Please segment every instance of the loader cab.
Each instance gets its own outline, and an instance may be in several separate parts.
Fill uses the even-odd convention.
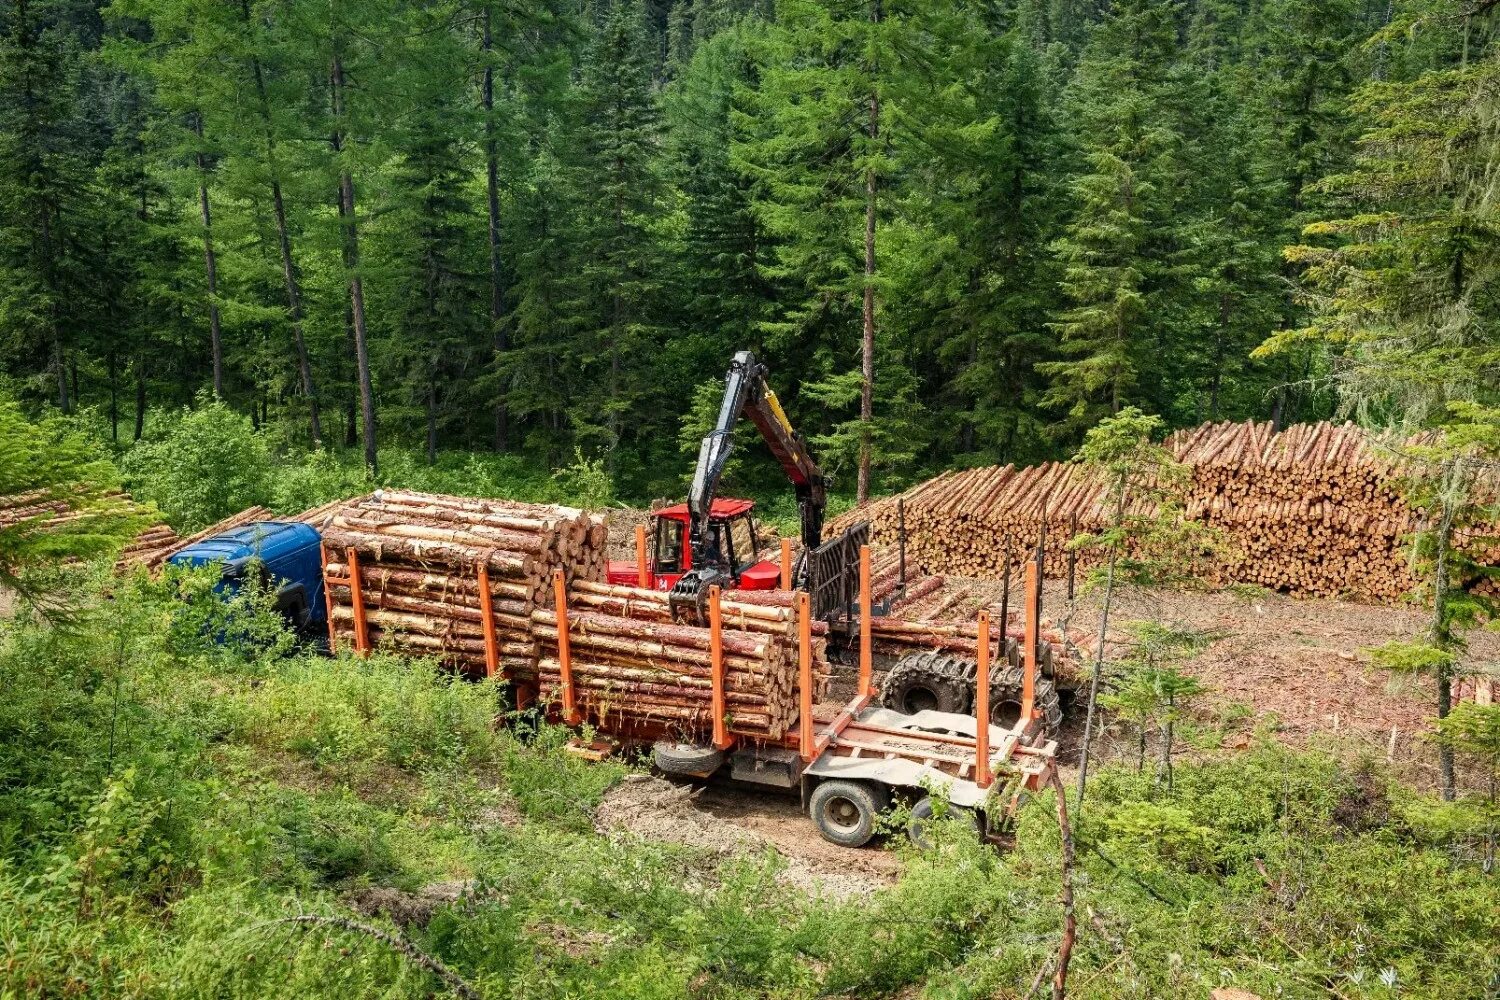
[[[738,589],[755,590],[775,589],[781,576],[775,561],[758,559],[761,541],[753,513],[754,501],[717,498],[711,504],[705,542],[711,561],[733,579]],[[653,512],[648,535],[648,569],[654,589],[670,590],[685,573],[695,568],[689,537],[690,516],[685,502]],[[610,561],[608,568],[608,582],[632,586],[638,584],[638,566],[633,560]]]

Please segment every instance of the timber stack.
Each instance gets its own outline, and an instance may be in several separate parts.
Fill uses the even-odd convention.
[[[616,726],[634,724],[701,733],[712,726],[712,628],[674,622],[666,593],[578,579],[571,587],[567,602],[567,632],[572,683],[579,708],[595,719],[609,718]],[[780,739],[796,721],[799,673],[797,621],[791,607],[743,602],[726,595],[720,602],[726,726],[730,732],[755,739]],[[559,618],[555,609],[539,609],[531,613],[532,632],[539,654],[536,676],[544,704],[562,700],[562,667],[559,651]],[[814,701],[824,697],[830,674],[821,626],[812,638]]]
[[[1175,433],[1164,443],[1191,474],[1181,499],[1185,516],[1217,530],[1221,541],[1215,556],[1196,571],[1208,584],[1247,583],[1302,596],[1343,596],[1378,602],[1397,601],[1414,588],[1408,538],[1419,526],[1418,516],[1401,496],[1402,446],[1422,441],[1391,442],[1376,438],[1351,423],[1296,425],[1278,433],[1270,423],[1213,423]],[[1047,575],[1057,578],[1067,571],[1066,543],[1078,533],[1099,533],[1112,519],[1106,480],[1076,463],[1053,463],[1024,468],[1009,465],[949,472],[901,494],[844,514],[828,526],[829,537],[859,518],[871,521],[872,539],[892,549],[897,536],[898,498],[904,508],[908,556],[913,572],[994,578],[1042,544]],[[1500,551],[1472,537],[1469,556],[1482,564],[1495,565]],[[1086,551],[1075,558],[1080,572],[1096,557]]]
[[[310,512],[323,533],[327,578],[349,580],[356,563],[363,609],[356,613],[351,585],[335,584],[328,588],[333,638],[356,645],[433,658],[476,675],[535,676],[536,648],[531,636],[531,612],[552,605],[552,572],[562,570],[567,581],[604,579],[606,534],[605,517],[568,507],[398,491],[380,491],[329,510]],[[488,656],[487,627],[493,628],[494,663]],[[356,641],[356,621],[363,619],[367,634]]]
[[[162,568],[173,554],[194,543],[254,522],[269,520],[275,517],[270,510],[262,506],[253,506],[226,518],[196,533],[183,537],[164,524],[147,529],[123,550],[115,568],[118,572],[138,565],[154,572]]]

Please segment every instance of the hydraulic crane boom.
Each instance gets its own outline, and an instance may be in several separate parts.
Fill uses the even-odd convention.
[[[826,499],[824,474],[812,459],[802,436],[792,428],[775,394],[766,381],[767,368],[749,350],[736,353],[726,376],[725,394],[714,429],[703,439],[687,503],[690,517],[689,538],[695,565],[707,565],[706,538],[709,512],[723,472],[734,446],[734,429],[742,412],[749,416],[794,485],[801,516],[801,539],[807,551],[820,545]]]

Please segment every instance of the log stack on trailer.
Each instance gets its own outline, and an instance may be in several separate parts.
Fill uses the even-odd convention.
[[[1216,560],[1204,564],[1199,574],[1210,584],[1249,583],[1301,596],[1346,596],[1378,602],[1398,601],[1414,587],[1408,539],[1420,520],[1402,496],[1400,452],[1350,423],[1297,425],[1277,433],[1270,423],[1209,423],[1171,436],[1165,444],[1192,474],[1184,499],[1184,515],[1218,530],[1225,543]],[[907,555],[912,572],[995,578],[1005,565],[1018,563],[1040,541],[1046,554],[1045,569],[1054,578],[1067,572],[1066,544],[1076,533],[1102,531],[1111,517],[1106,480],[1076,463],[1053,463],[1024,468],[1009,465],[948,472],[894,497],[848,512],[829,524],[825,534],[831,538],[856,519],[870,520],[873,539],[893,550],[902,518],[907,528]],[[1500,556],[1494,546],[1471,536],[1469,556],[1492,566]],[[1086,569],[1093,555],[1080,554],[1077,566]]]
[[[666,593],[579,580],[570,587],[563,616],[555,608],[535,610],[531,616],[539,657],[537,676],[543,703],[555,704],[564,700],[561,629],[566,628],[569,668],[578,709],[608,729],[659,728],[687,733],[707,731],[713,725],[714,628],[674,622]],[[798,644],[797,622],[792,608],[738,602],[738,593],[719,598],[718,650],[723,672],[724,721],[729,733],[760,740],[780,740],[797,720]],[[823,637],[811,637],[815,701],[825,694],[830,674]]]
[[[316,515],[323,536],[331,640],[364,651],[381,646],[412,655],[430,656],[475,675],[535,675],[537,653],[531,635],[531,612],[551,604],[550,576],[560,569],[568,580],[603,580],[607,532],[604,517],[574,508],[401,491],[381,491]]]

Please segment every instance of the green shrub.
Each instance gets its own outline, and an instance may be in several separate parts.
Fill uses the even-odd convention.
[[[254,430],[248,418],[233,411],[223,403],[201,396],[195,408],[186,409],[166,421],[160,437],[135,444],[126,454],[122,464],[128,486],[137,497],[152,500],[179,531],[195,531],[251,506],[267,504],[272,499],[271,458],[264,439]]]

